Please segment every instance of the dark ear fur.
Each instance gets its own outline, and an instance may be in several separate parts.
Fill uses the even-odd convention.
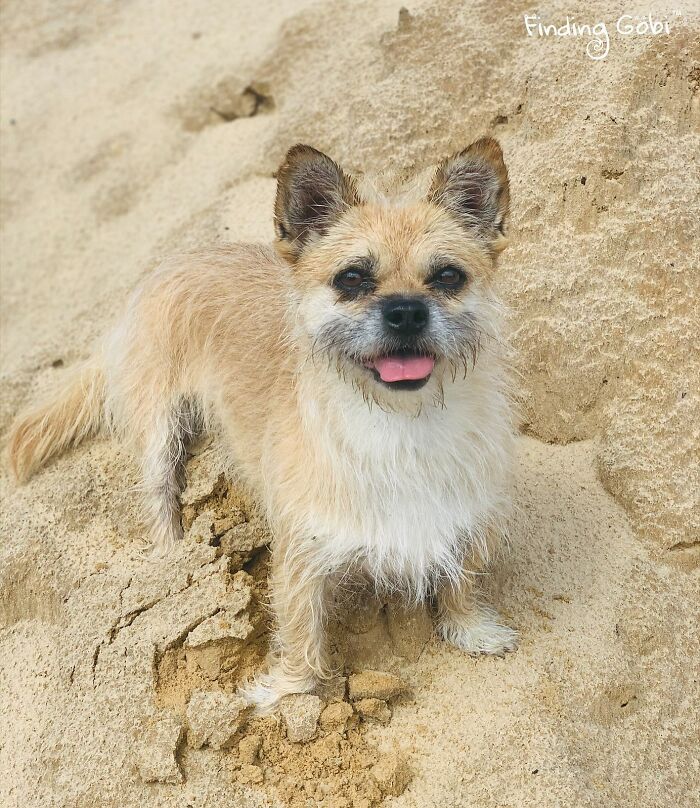
[[[289,150],[278,172],[274,219],[279,249],[285,257],[292,261],[296,260],[307,242],[315,235],[322,235],[347,207],[357,203],[358,199],[354,180],[346,175],[338,165],[326,155],[307,145],[298,144]]]
[[[492,244],[497,250],[503,236],[509,208],[509,181],[501,147],[494,138],[485,137],[476,141],[462,151],[443,161],[438,167],[429,194],[429,200],[447,209],[466,227]]]

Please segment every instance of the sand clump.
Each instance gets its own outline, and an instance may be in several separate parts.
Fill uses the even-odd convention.
[[[332,703],[325,707],[319,718],[321,728],[325,730],[333,730],[344,736],[349,722],[353,718],[354,714],[353,706],[344,701]]]
[[[397,676],[381,671],[368,670],[349,676],[349,696],[351,700],[376,699],[386,701],[409,692],[409,687],[402,679]]]
[[[355,702],[354,706],[357,711],[358,715],[366,721],[373,721],[383,725],[388,724],[391,719],[392,712],[386,701],[378,698],[363,698]]]
[[[173,716],[164,715],[157,718],[146,727],[138,741],[137,763],[139,774],[145,783],[157,782],[174,784],[183,782],[184,777],[177,761],[178,750],[183,736],[183,724],[179,719]]]
[[[241,739],[238,746],[238,754],[241,764],[246,765],[255,765],[259,760],[259,753],[262,746],[262,735],[252,734],[254,735],[248,735]]]
[[[311,804],[332,808],[367,808],[378,805],[386,794],[401,794],[411,781],[403,767],[393,771],[390,754],[387,763],[375,768],[386,759],[367,739],[365,730],[348,702],[337,702],[325,707],[318,718],[318,710],[324,705],[316,696],[294,697],[289,706],[282,705],[281,716],[251,719],[239,744],[239,752],[228,761],[232,777],[242,783],[255,783],[292,808],[308,808]],[[309,699],[318,699],[312,705]]]
[[[298,743],[308,742],[316,736],[318,723],[323,707],[323,703],[320,698],[312,694],[297,694],[284,697],[280,706],[280,713],[284,721],[287,737],[291,742]]]
[[[217,750],[230,746],[245,717],[248,707],[247,702],[239,696],[232,696],[225,693],[195,691],[190,698],[187,709],[187,719],[188,727],[187,738],[188,744],[195,748],[199,748],[205,745]]]
[[[379,761],[372,767],[371,772],[383,794],[394,796],[399,796],[405,790],[411,779],[411,771],[403,757],[398,753],[394,752],[392,753],[383,755]]]

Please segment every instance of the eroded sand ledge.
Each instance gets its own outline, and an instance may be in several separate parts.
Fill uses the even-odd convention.
[[[501,139],[513,183],[513,241],[500,270],[501,293],[512,310],[527,433],[521,440],[511,554],[489,584],[505,615],[522,632],[521,650],[505,659],[473,660],[428,638],[425,616],[403,614],[389,604],[371,604],[347,617],[336,648],[348,672],[369,669],[391,672],[411,687],[385,705],[329,693],[323,705],[295,705],[288,722],[308,744],[290,742],[283,722],[251,723],[226,701],[225,723],[193,733],[186,711],[193,693],[233,693],[236,682],[259,664],[264,648],[264,528],[249,529],[252,507],[223,481],[193,474],[186,511],[190,535],[179,556],[149,567],[134,553],[140,534],[131,490],[135,468],[114,444],[98,441],[53,464],[22,490],[0,479],[0,700],[12,708],[0,711],[0,802],[20,806],[262,805],[276,794],[285,804],[361,808],[407,786],[394,806],[684,805],[697,790],[700,773],[695,731],[698,724],[698,480],[692,457],[698,445],[697,269],[690,258],[697,237],[699,66],[693,55],[700,19],[684,15],[666,37],[615,40],[604,63],[585,58],[580,41],[529,41],[513,4],[478,7],[443,0],[399,14],[400,3],[374,4],[368,14],[342,3],[215,3],[174,11],[164,1],[94,6],[65,0],[42,7],[19,3],[3,8],[1,151],[3,172],[2,430],[19,404],[60,377],[118,313],[120,301],[160,255],[177,249],[236,239],[270,239],[274,169],[288,144],[307,139],[353,169],[421,168],[487,131]],[[586,16],[605,19],[609,11],[594,3]],[[549,11],[563,19],[571,9],[555,4]]]

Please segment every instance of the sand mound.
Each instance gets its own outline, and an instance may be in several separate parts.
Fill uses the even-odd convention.
[[[527,38],[518,4],[402,3],[217,2],[174,8],[163,0],[94,5],[65,0],[49,3],[4,3],[2,16],[0,155],[2,162],[2,431],[21,402],[59,380],[115,318],[129,289],[168,251],[233,240],[270,239],[275,167],[289,144],[306,139],[353,169],[410,174],[487,132],[500,138],[512,176],[512,245],[501,260],[500,290],[510,309],[525,411],[511,554],[487,585],[522,638],[520,650],[504,659],[471,659],[431,639],[428,615],[368,599],[360,588],[340,592],[333,650],[343,676],[365,672],[354,692],[343,685],[317,702],[291,703],[285,717],[254,719],[235,700],[235,687],[263,663],[267,636],[264,604],[267,532],[253,504],[219,473],[211,445],[192,458],[184,511],[188,538],[174,557],[153,563],[141,558],[132,461],[112,443],[99,440],[52,464],[24,489],[0,478],[0,699],[11,708],[0,711],[0,802],[16,806],[279,805],[361,808],[386,798],[397,806],[685,805],[698,790],[698,577],[700,573],[698,279],[700,66],[695,52],[700,20],[690,5],[655,6],[654,13],[672,20],[669,35],[613,37],[606,60],[589,60],[583,39]],[[614,26],[615,14],[596,1],[576,18]],[[574,10],[558,2],[546,8],[549,19],[563,21]],[[392,695],[387,675],[398,677],[410,692]]]

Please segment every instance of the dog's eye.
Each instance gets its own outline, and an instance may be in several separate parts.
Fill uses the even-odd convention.
[[[436,271],[431,277],[428,284],[434,287],[453,291],[462,287],[466,280],[465,274],[460,268],[453,266],[447,266]]]
[[[359,268],[350,268],[340,273],[334,278],[333,285],[338,289],[345,292],[357,294],[362,292],[371,291],[374,287],[374,283],[371,276],[365,271]]]
[[[364,280],[362,273],[353,270],[349,270],[341,274],[336,280],[337,284],[349,289],[355,289],[361,286]]]

